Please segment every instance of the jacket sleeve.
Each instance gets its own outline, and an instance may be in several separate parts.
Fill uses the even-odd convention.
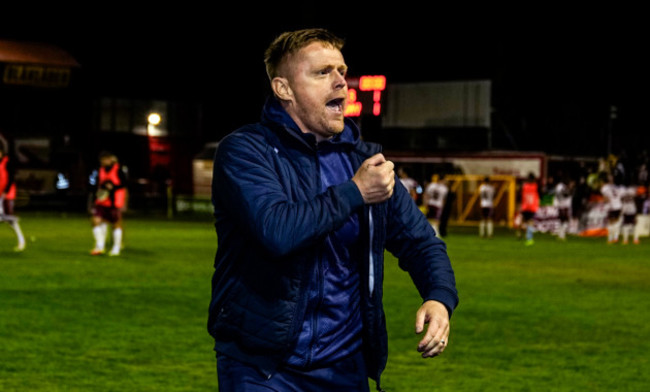
[[[248,135],[235,133],[226,138],[219,144],[214,162],[213,199],[217,221],[220,217],[219,211],[224,211],[228,217],[235,220],[237,225],[252,236],[262,247],[274,257],[281,257],[309,246],[344,224],[352,212],[363,205],[363,199],[356,185],[351,180],[329,188],[324,192],[306,200],[292,200],[287,193],[299,194],[309,194],[309,191],[299,190],[293,193],[294,187],[309,187],[313,179],[300,178],[299,170],[294,169],[291,165],[283,164],[277,156],[278,152],[264,141]]]
[[[444,304],[451,316],[459,301],[456,286],[454,273],[447,252],[446,245],[440,238],[436,237],[434,231],[424,215],[409,196],[404,187],[396,183],[395,191],[388,204],[387,249],[398,258],[400,267],[409,273],[423,300],[435,300]]]

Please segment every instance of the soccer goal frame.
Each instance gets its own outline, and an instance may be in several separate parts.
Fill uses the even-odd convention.
[[[457,225],[475,225],[479,223],[482,217],[481,212],[479,192],[479,186],[486,176],[495,189],[493,219],[496,225],[506,226],[510,228],[514,227],[514,222],[516,210],[516,177],[507,175],[445,175],[444,178],[447,181],[449,189],[456,196],[451,200],[451,204],[449,223]]]

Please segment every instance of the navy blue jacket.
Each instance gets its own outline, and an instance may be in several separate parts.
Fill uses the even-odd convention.
[[[431,226],[398,180],[392,197],[384,203],[365,205],[357,186],[350,180],[321,192],[316,141],[312,134],[303,134],[273,98],[265,106],[260,123],[244,126],[226,137],[219,144],[214,162],[213,183],[213,201],[218,244],[212,282],[212,298],[209,310],[208,330],[215,340],[216,351],[257,367],[268,376],[286,359],[296,341],[304,316],[313,263],[317,260],[325,236],[341,227],[352,213],[361,211],[360,230],[363,251],[358,255],[359,263],[364,356],[370,377],[378,381],[387,361],[387,335],[382,300],[384,249],[398,257],[400,267],[409,273],[423,300],[436,300],[444,304],[451,315],[458,302],[454,274],[443,242],[435,236]],[[346,120],[346,131],[358,135],[349,146],[349,157],[356,171],[364,160],[381,151],[379,145],[361,141],[355,123]]]

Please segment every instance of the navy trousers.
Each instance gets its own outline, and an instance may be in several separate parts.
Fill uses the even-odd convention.
[[[326,391],[339,392],[343,391],[350,392],[369,392],[369,382],[362,353],[358,352],[357,354],[324,368],[300,369],[289,367],[282,367],[274,374],[269,379],[254,367],[222,355],[217,355],[217,368],[219,388],[219,392],[305,392]]]

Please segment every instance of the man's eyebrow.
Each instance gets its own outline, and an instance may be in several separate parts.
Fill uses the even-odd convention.
[[[335,69],[340,71],[341,70],[345,72],[350,68],[348,66],[344,64],[340,65],[328,64],[322,64],[318,66],[317,65],[316,69],[323,70],[333,70]]]

